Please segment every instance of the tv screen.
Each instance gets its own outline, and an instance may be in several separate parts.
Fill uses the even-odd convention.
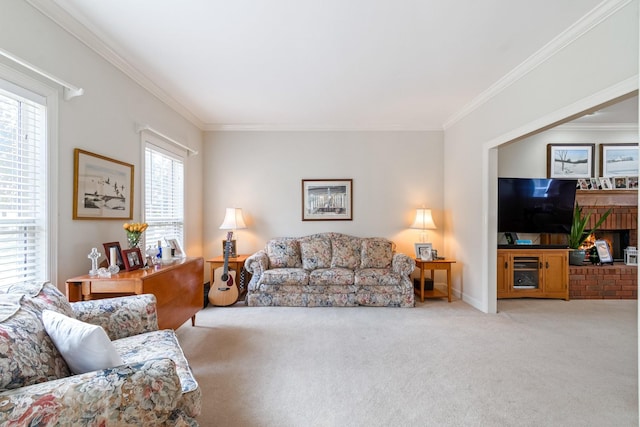
[[[547,233],[562,233],[566,234],[570,232],[573,216],[577,180],[571,179],[518,178],[498,178],[498,232]]]

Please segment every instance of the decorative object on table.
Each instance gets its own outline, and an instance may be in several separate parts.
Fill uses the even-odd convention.
[[[625,249],[624,250],[624,261],[626,265],[638,265],[638,260],[637,256],[638,254],[637,247],[632,247],[630,246]]]
[[[595,176],[594,158],[595,144],[547,144],[547,178],[590,178]]]
[[[115,262],[119,270],[124,270],[124,263],[123,263],[121,247],[119,242],[108,242],[103,244],[103,246],[107,260],[110,266],[114,261],[112,257],[113,252],[115,251],[116,259],[115,257]]]
[[[237,302],[239,294],[235,281],[236,273],[235,271],[229,271],[228,262],[230,255],[231,244],[233,232],[228,232],[227,234],[226,245],[224,253],[224,263],[223,267],[217,268],[214,272],[213,282],[208,295],[209,302],[215,306],[229,306],[234,304]]]
[[[131,271],[136,270],[144,266],[144,259],[141,253],[140,248],[136,247],[130,249],[126,249],[122,251],[123,260],[126,271]]]
[[[73,219],[131,219],[133,210],[134,165],[75,148],[74,153],[74,177],[73,200]]]
[[[639,165],[638,157],[639,153],[638,144],[634,143],[623,143],[619,144],[600,144],[599,147],[599,169],[601,177],[625,176],[637,174]]]
[[[235,233],[235,230],[240,229],[246,229],[247,227],[244,220],[241,208],[226,208],[225,216],[223,222],[218,229],[225,230],[232,230],[231,234]],[[236,240],[229,241],[228,237],[227,240],[223,240],[222,243],[223,254],[227,254],[227,246],[229,246],[229,256],[232,258],[237,258],[237,253]]]
[[[432,215],[431,209],[426,209],[423,207],[417,209],[414,221],[410,228],[417,229],[421,229],[420,238],[420,243],[427,243],[427,230],[431,230],[437,228],[433,220]]]
[[[176,238],[168,238],[170,239],[165,239],[168,245],[172,251],[172,257],[180,258],[184,258],[185,256],[184,252],[179,242]]]
[[[600,264],[610,263],[613,264],[613,258],[609,249],[608,243],[604,240],[596,240],[594,246],[596,249]]]
[[[416,257],[417,258],[423,261],[433,261],[433,252],[431,243],[415,243],[415,247]]]
[[[328,179],[322,180],[302,179],[302,221],[309,221],[338,220],[353,220],[352,204],[353,196],[352,191],[353,183],[353,179]]]
[[[123,227],[126,232],[128,245],[130,249],[138,247],[143,233],[148,227],[148,223],[124,223]]]
[[[582,214],[582,209],[577,202],[574,209],[573,219],[568,244],[570,249],[573,249],[569,253],[569,264],[574,265],[582,265],[586,256],[586,252],[584,248],[582,248],[583,244],[590,234],[594,233],[604,222],[612,211],[609,209],[603,214],[601,216],[593,227],[589,230],[586,229],[592,213]]]
[[[92,260],[91,261],[91,268],[88,274],[93,276],[98,274],[98,264],[97,260],[101,255],[97,250],[97,248],[92,248],[91,252],[89,253],[87,257]]]

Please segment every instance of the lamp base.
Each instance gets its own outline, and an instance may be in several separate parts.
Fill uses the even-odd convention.
[[[236,239],[229,241],[229,257],[231,258],[235,258],[237,257],[236,248]],[[223,256],[224,256],[226,252],[226,248],[227,240],[223,240],[222,242],[222,246]]]

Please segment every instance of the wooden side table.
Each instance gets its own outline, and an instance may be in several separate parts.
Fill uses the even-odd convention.
[[[416,267],[420,269],[420,290],[413,290],[423,303],[425,298],[442,298],[447,297],[449,302],[451,302],[451,264],[457,262],[454,260],[448,260],[450,259],[426,261],[416,258]],[[434,270],[447,270],[447,294],[436,289],[434,284],[434,289],[425,291],[424,286],[425,270],[429,270],[431,279],[434,277]]]
[[[238,284],[239,295],[242,296],[246,291],[246,285],[250,279],[244,277],[249,274],[244,268],[244,264],[246,260],[250,255],[244,254],[240,254],[236,257],[229,257],[228,262],[228,269],[236,272],[236,280]],[[223,255],[216,257],[206,260],[206,262],[210,264],[210,281],[213,281],[215,268],[224,267],[224,256]]]

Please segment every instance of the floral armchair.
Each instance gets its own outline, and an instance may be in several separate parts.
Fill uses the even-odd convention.
[[[50,283],[29,285],[17,285],[0,288],[0,426],[50,425],[99,426],[198,426],[195,418],[201,410],[201,392],[172,330],[158,330],[155,296],[150,294],[80,302],[70,304],[59,290]],[[80,321],[101,326],[124,363],[117,366],[74,375],[48,334],[43,319],[43,310],[49,310]]]

